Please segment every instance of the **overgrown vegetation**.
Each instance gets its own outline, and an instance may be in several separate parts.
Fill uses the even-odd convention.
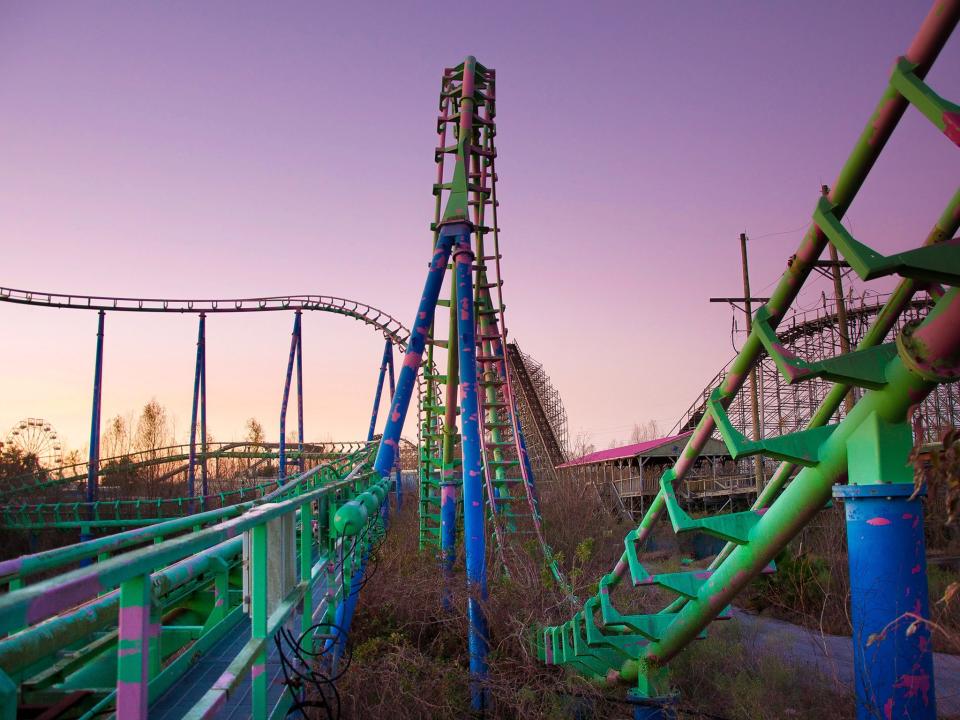
[[[713,626],[708,638],[690,646],[673,661],[671,668],[684,707],[690,711],[692,717],[718,717],[740,720],[776,720],[784,718],[827,718],[841,720],[855,716],[852,693],[835,680],[808,668],[801,670],[776,655],[747,650],[752,645],[740,626],[735,623],[720,623]]]
[[[737,602],[745,608],[804,625],[827,634],[850,635],[852,626],[849,611],[849,576],[843,508],[837,505],[824,511],[777,557],[777,572],[752,584]],[[957,526],[960,513],[960,432],[953,430],[945,435],[942,445],[913,455],[917,487],[926,486],[925,529],[928,557],[928,581],[934,649],[939,652],[960,653],[960,575],[958,568],[960,552],[960,533]]]
[[[345,718],[459,718],[470,717],[464,577],[459,570],[453,580],[451,609],[442,610],[439,568],[429,552],[417,552],[416,504],[408,500],[401,516],[392,518],[389,540],[380,547],[378,564],[363,589],[350,638],[355,651],[350,669],[338,682]],[[498,561],[490,557],[490,597],[487,606],[491,637],[489,692],[494,703],[486,718],[630,718],[633,709],[624,703],[626,687],[607,688],[593,685],[578,675],[539,663],[529,642],[535,627],[568,619],[572,610],[563,593],[550,579],[537,549],[528,547],[511,560],[512,577],[503,578]],[[712,627],[709,639],[696,643],[672,663],[672,679],[679,693],[681,718],[722,717],[731,720],[756,720],[788,717],[796,719],[852,716],[852,703],[834,697],[831,684],[809,672],[800,674],[780,660],[751,652],[731,622]],[[608,513],[590,487],[565,483],[542,486],[542,504],[553,550],[562,556],[576,595],[581,599],[596,591],[596,582],[618,559],[627,527]],[[663,608],[665,596],[626,589],[616,597],[617,607],[634,612]],[[678,562],[662,553],[646,554],[644,562],[666,570]]]

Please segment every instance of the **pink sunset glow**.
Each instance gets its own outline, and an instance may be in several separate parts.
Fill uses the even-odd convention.
[[[666,432],[743,340],[731,331],[731,310],[707,298],[741,294],[738,234],[748,232],[753,293],[762,296],[779,276],[808,223],[822,184],[832,183],[882,90],[895,57],[903,52],[927,10],[927,3],[583,3],[488,3],[480,17],[455,18],[456,6],[431,4],[21,3],[0,7],[0,231],[5,251],[0,285],[23,289],[143,297],[242,297],[309,293],[353,297],[412,324],[430,257],[436,107],[441,71],[471,53],[498,72],[498,182],[508,324],[513,339],[544,364],[567,404],[572,434],[586,430],[600,447],[627,438],[633,422],[655,419]],[[0,382],[0,433],[25,416],[51,420],[71,448],[88,442],[96,314],[0,304],[4,341]],[[846,219],[854,232],[882,252],[916,246],[925,237],[960,178],[957,150],[911,108]],[[208,317],[207,336],[209,427],[216,439],[238,438],[252,415],[275,437],[293,313]],[[153,396],[175,413],[178,440],[188,431],[196,333],[194,315],[107,314],[103,417],[133,414]],[[360,322],[307,312],[302,323],[307,438],[353,439],[366,434],[383,339]],[[960,97],[960,44],[952,42],[926,80],[945,97]],[[800,296],[800,307],[815,306],[828,285],[816,283]]]

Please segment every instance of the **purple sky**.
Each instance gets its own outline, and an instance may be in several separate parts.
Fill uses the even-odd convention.
[[[776,280],[812,214],[820,184],[832,182],[881,93],[893,60],[904,51],[928,8],[926,2],[800,3],[746,2],[488,3],[457,18],[457,4],[168,2],[4,3],[0,10],[0,235],[5,250],[0,284],[17,288],[116,295],[217,297],[296,293],[342,294],[380,307],[411,323],[429,253],[436,104],[442,69],[470,53],[498,71],[498,173],[508,326],[523,348],[543,362],[563,396],[574,432],[587,429],[600,447],[627,436],[633,422],[655,419],[668,429],[732,352],[729,308],[707,303],[709,296],[741,294],[737,233],[749,232],[754,293]],[[0,305],[5,342],[0,375],[0,433],[23,416],[44,416],[74,448],[86,445],[96,320],[95,314]],[[885,251],[920,242],[957,185],[960,156],[917,112],[911,109],[848,215],[857,237]],[[292,316],[214,316],[208,321],[209,429],[219,439],[237,438],[250,415],[275,432]],[[107,315],[104,415],[128,414],[154,396],[175,413],[179,438],[187,431],[196,327],[191,317]],[[303,321],[307,436],[358,439],[365,431],[382,342],[368,328],[341,318],[311,314]],[[927,80],[943,95],[960,98],[960,40],[954,39]],[[822,284],[801,296],[801,305],[818,304]]]

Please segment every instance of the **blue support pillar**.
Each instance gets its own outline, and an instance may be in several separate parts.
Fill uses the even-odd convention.
[[[103,351],[105,311],[100,310],[98,314],[98,324],[95,365],[88,467],[86,494],[86,502],[91,504],[96,501],[98,493],[98,482],[100,455],[100,430],[102,386]],[[81,533],[81,541],[90,540],[89,528]],[[88,509],[91,520],[93,511],[92,505]]]
[[[194,381],[191,410],[190,442],[187,485],[187,494],[190,499],[188,507],[191,514],[195,510],[193,498],[195,497],[196,444],[197,424],[199,410],[203,372],[205,323],[205,314],[200,312],[197,344]],[[205,436],[205,427],[202,434]],[[203,501],[201,499],[201,509]]]
[[[386,338],[379,371],[370,423],[367,436],[367,442],[372,441],[376,432],[376,426],[381,400],[384,381],[388,366],[392,357],[392,345],[390,339]],[[389,521],[389,498],[381,508],[381,514],[385,527]]]
[[[426,338],[435,316],[436,306],[450,254],[452,243],[456,233],[453,224],[441,228],[434,250],[426,281],[405,353],[395,392],[374,466],[381,477],[387,477],[394,467],[399,451],[399,440],[423,356]]]
[[[208,491],[207,440],[206,385],[205,326],[205,314],[201,313],[200,317],[201,327],[200,333],[201,337],[201,346],[200,350],[201,362],[200,385],[200,421],[201,443],[201,493],[204,505]]]
[[[441,496],[440,519],[441,523],[440,532],[440,559],[443,578],[442,605],[445,610],[452,609],[450,589],[452,585],[453,572],[456,556],[456,544],[458,484],[444,478],[440,488]]]
[[[350,630],[360,591],[364,583],[368,551],[364,549],[359,560],[359,565],[356,572],[351,579],[349,592],[338,607],[335,616],[335,623],[337,627],[334,632],[337,637],[335,642],[333,668],[337,668],[340,659],[345,652],[349,637]]]
[[[303,397],[302,354],[302,321],[297,335],[296,357],[297,398],[298,420],[298,449],[300,454],[299,461],[299,470],[301,474],[305,471],[304,442]],[[297,315],[301,315],[301,311],[297,310]]]
[[[672,696],[649,698],[635,692],[628,693],[627,701],[633,706],[633,720],[676,720],[676,698]]]
[[[845,501],[853,631],[856,703],[858,720],[908,717],[914,720],[935,720],[936,710],[930,628],[925,621],[930,619],[927,578],[922,500],[913,496],[913,483],[896,483],[835,486],[833,495]]]
[[[372,441],[376,432],[376,426],[382,394],[383,385],[392,348],[391,340],[387,339],[385,345],[378,377],[370,423],[367,436],[367,441]]]
[[[286,419],[292,376],[300,338],[301,318],[301,310],[296,310],[295,318],[285,378],[280,415],[280,423],[278,485],[282,484],[286,477]]]
[[[470,247],[470,227],[459,223],[459,229],[454,256],[457,287],[457,328],[459,352],[459,370],[462,442],[463,503],[464,513],[464,537],[468,590],[468,640],[471,680],[471,705],[474,710],[483,711],[488,705],[488,693],[484,685],[487,676],[488,628],[482,605],[487,598],[487,589],[485,545],[485,514],[482,475],[482,452],[479,425],[479,412],[473,284],[473,267],[474,253]]]
[[[397,506],[398,512],[402,506],[402,498],[403,496],[402,487],[401,462],[399,450],[396,455],[394,467],[395,469],[395,490]],[[395,393],[395,371],[393,349],[392,343],[388,341],[387,356],[389,371],[389,391],[392,404]]]

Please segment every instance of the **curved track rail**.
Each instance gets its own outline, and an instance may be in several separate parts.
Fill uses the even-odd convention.
[[[37,492],[87,481],[89,462],[81,462],[55,468],[13,476],[0,481],[0,499],[35,496]],[[112,474],[121,474],[168,463],[180,463],[190,460],[190,444],[179,444],[100,459],[99,477],[108,479]],[[232,442],[208,443],[206,454],[197,452],[195,459],[197,463],[224,458],[235,459],[276,459],[279,455],[279,443],[238,441]],[[345,441],[347,442],[304,443],[303,457],[310,459],[325,459],[355,452],[367,444],[363,441]],[[182,464],[168,472],[170,476],[188,470],[189,464]],[[300,458],[299,449],[287,451],[290,458]]]
[[[155,479],[137,478],[139,472],[167,463],[189,460],[188,446],[173,446],[164,450],[182,452],[147,459],[133,464],[127,456],[102,461],[100,499],[94,502],[65,499],[64,487],[75,486],[78,496],[82,496],[82,483],[86,481],[86,473],[58,479],[56,483],[59,497],[47,502],[9,502],[0,506],[0,526],[16,529],[39,530],[55,528],[112,529],[151,524],[189,515],[195,512],[220,508],[264,497],[278,487],[276,475],[268,477],[252,475],[251,470],[266,461],[279,459],[278,443],[222,443],[222,448],[207,452],[206,459],[256,460],[250,468],[240,468],[230,476],[211,478],[211,484],[222,488],[204,495],[191,496],[179,494],[185,484],[168,482],[174,474],[186,474],[189,464],[183,464]],[[289,459],[310,461],[310,465],[326,466],[357,458],[364,453],[370,454],[376,443],[360,442],[305,444],[303,455],[295,450],[289,453]],[[108,499],[101,497],[112,489],[108,483],[114,475],[133,479],[143,495],[136,497],[127,496]],[[174,492],[161,496],[156,491],[165,485]],[[30,493],[35,493],[38,487],[50,487],[38,483]],[[198,463],[205,459],[198,455]]]
[[[0,563],[0,579],[13,590],[0,598],[0,679],[0,717],[14,717],[19,704],[90,719],[115,712],[118,717],[176,716],[207,717],[222,711],[282,717],[300,702],[299,693],[285,685],[278,665],[291,662],[289,647],[276,640],[280,627],[295,628],[305,651],[320,661],[309,664],[311,678],[336,678],[341,650],[328,652],[331,642],[342,648],[367,561],[384,532],[380,509],[387,495],[387,482],[370,471],[371,450],[365,450],[361,458],[307,470],[256,502],[249,502]],[[76,673],[95,672],[101,679],[98,689],[75,691]],[[30,582],[39,574],[61,573],[52,579]],[[271,576],[281,579],[267,591],[268,563]],[[297,673],[306,671],[305,663],[293,658]],[[289,546],[276,545],[282,535]]]
[[[831,389],[831,384],[823,379],[792,385],[782,376],[770,355],[765,352],[756,365],[761,401],[758,408],[759,436],[764,437],[800,429],[806,426]],[[811,360],[823,360],[842,352],[839,330],[839,314],[836,301],[824,303],[824,307],[794,313],[785,318],[778,329],[780,343],[794,353]],[[960,427],[960,384],[941,384],[923,403],[925,443],[937,442],[945,428]],[[849,343],[853,347],[862,340],[881,313],[890,297],[889,292],[864,298],[860,303],[845,309]],[[701,418],[707,413],[710,394],[724,382],[732,358],[712,379],[673,427],[669,434],[674,435],[694,429]],[[919,292],[904,309],[892,325],[886,339],[891,339],[910,321],[924,317],[934,305],[934,299],[924,292]],[[750,395],[740,393],[726,410],[737,430],[753,438],[754,434]],[[846,403],[837,408],[837,418],[843,418],[847,411]]]
[[[308,295],[271,296],[252,298],[190,299],[138,298],[57,293],[0,287],[0,301],[42,307],[103,311],[185,313],[231,313],[285,311],[315,311],[331,313],[353,318],[377,329],[401,349],[405,348],[410,333],[400,322],[387,313],[367,304],[336,296]]]

